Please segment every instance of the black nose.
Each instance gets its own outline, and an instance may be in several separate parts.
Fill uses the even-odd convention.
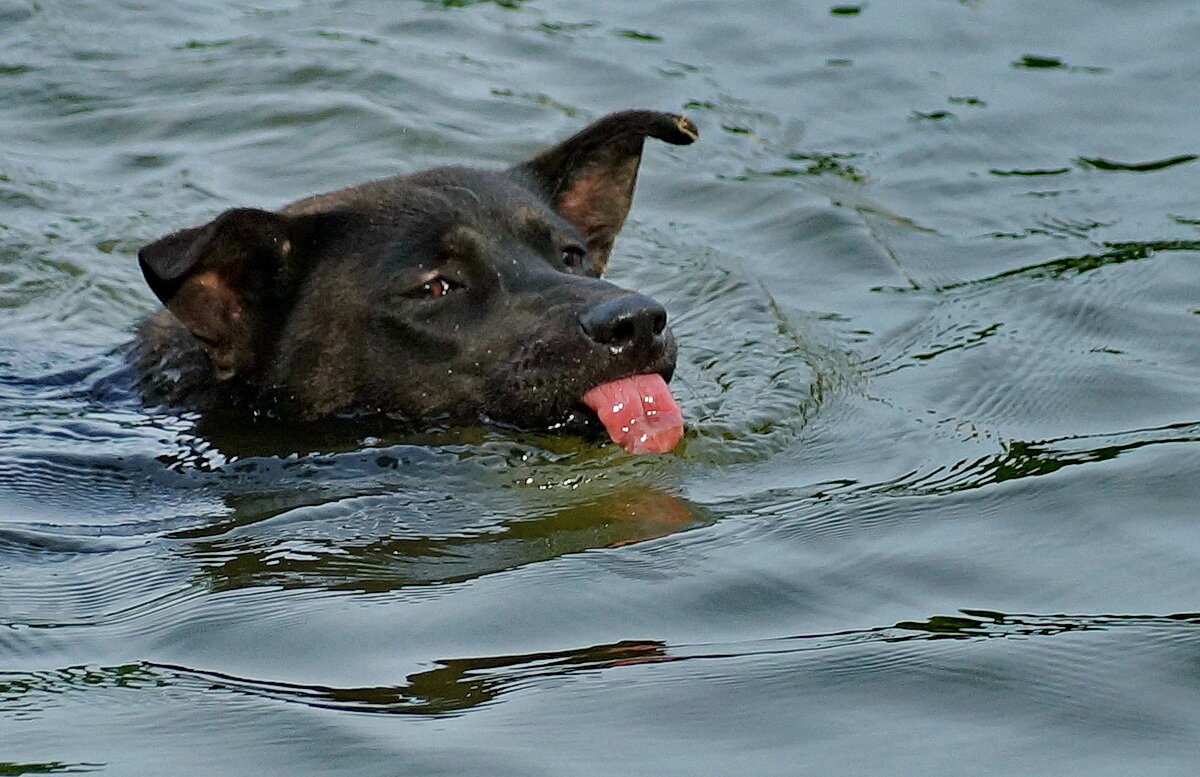
[[[667,316],[665,309],[652,299],[636,293],[631,293],[602,301],[581,314],[580,320],[584,330],[595,342],[616,347],[621,347],[635,343],[649,343],[662,334],[666,326]]]

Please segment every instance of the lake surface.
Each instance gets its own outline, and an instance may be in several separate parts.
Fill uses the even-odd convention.
[[[1200,742],[1200,159],[1200,6],[1192,0],[918,0],[854,3],[568,0],[136,2],[0,0],[0,773],[339,775],[1193,775]],[[615,279],[657,296],[670,312],[682,353],[675,388],[690,429],[675,454],[637,458],[598,442],[473,428],[406,434],[383,427],[205,427],[194,417],[141,409],[119,352],[136,321],[157,308],[135,265],[140,244],[234,206],[275,207],[309,193],[450,162],[502,168],[614,109],[687,110],[703,134],[691,148],[648,144],[638,196],[611,261]]]

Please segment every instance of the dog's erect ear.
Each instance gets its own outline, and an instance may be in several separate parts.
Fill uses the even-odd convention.
[[[688,119],[681,115],[649,111],[626,111],[609,115],[595,122],[573,136],[513,169],[514,173],[528,179],[549,198],[553,207],[583,233],[593,262],[600,271],[604,269],[616,235],[623,224],[630,207],[645,137],[652,137],[676,145],[687,145],[698,139],[697,127]]]
[[[209,355],[216,377],[222,380],[251,371],[255,365],[255,347],[262,336],[263,325],[276,308],[280,289],[286,284],[290,264],[292,223],[287,217],[256,209],[236,209],[227,211],[207,225],[175,232],[143,247],[138,254],[139,264],[152,291],[198,340]]]

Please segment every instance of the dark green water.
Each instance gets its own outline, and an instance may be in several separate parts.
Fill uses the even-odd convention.
[[[99,772],[116,775],[1193,775],[1200,744],[1200,154],[1200,7],[1193,1],[646,2],[628,0],[135,2],[0,0],[0,774]],[[697,147],[649,147],[632,216],[612,259],[615,276],[666,303],[682,346],[677,392],[690,423],[686,445],[672,456],[635,458],[596,444],[476,429],[404,438],[387,429],[203,429],[191,418],[143,412],[123,385],[117,348],[154,305],[133,260],[140,244],[236,205],[274,207],[308,193],[452,161],[503,167],[608,111],[631,107],[686,109],[703,130]]]

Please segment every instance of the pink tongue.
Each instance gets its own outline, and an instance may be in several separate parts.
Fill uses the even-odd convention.
[[[663,378],[659,374],[653,373],[619,379],[598,385],[584,394],[582,399],[597,415],[614,441],[630,453],[664,453],[673,449],[683,436],[683,416]]]

